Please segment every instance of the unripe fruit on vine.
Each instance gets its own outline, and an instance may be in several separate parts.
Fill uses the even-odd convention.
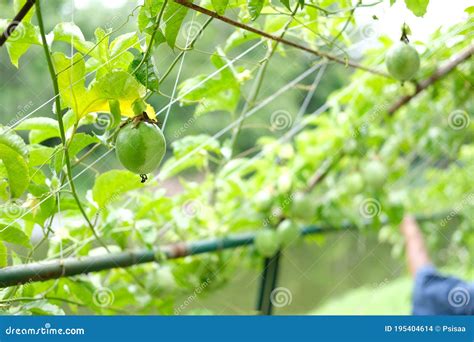
[[[291,221],[289,220],[283,220],[279,225],[277,229],[277,234],[279,241],[280,245],[284,247],[288,246],[298,240],[298,239],[300,235],[300,231],[297,225]]]
[[[273,196],[268,191],[262,190],[257,193],[254,198],[255,198],[255,203],[258,210],[263,210],[261,211],[269,210],[274,200]]]
[[[312,220],[315,214],[315,209],[316,209],[315,205],[312,201],[312,197],[309,195],[305,196],[305,194],[301,193],[296,193],[293,197],[292,205],[291,209],[291,213],[294,218],[300,219],[304,221],[308,221]]]
[[[166,152],[166,142],[163,134],[160,129],[156,124],[149,122],[142,121],[137,123],[131,122],[122,127],[117,135],[116,144],[116,154],[118,159],[125,168],[133,172],[141,175],[145,175],[155,170],[161,162]]]
[[[364,184],[364,180],[360,174],[360,173],[356,172],[347,176],[344,183],[346,188],[348,192],[354,194],[359,192],[362,191]]]
[[[401,81],[405,81],[411,79],[415,75],[419,68],[420,64],[420,60],[417,50],[407,43],[403,42],[400,42],[390,48],[386,56],[386,63],[387,69],[392,76],[397,79]]]
[[[255,239],[254,243],[257,250],[262,256],[269,257],[273,256],[276,253],[280,246],[279,241],[277,234],[274,230],[270,229],[265,229],[256,233]]]
[[[372,160],[363,166],[363,175],[364,179],[368,185],[377,188],[382,187],[386,181],[388,176],[388,171],[385,165],[381,162],[377,160]]]

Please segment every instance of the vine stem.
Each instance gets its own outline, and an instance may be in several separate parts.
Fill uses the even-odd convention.
[[[389,75],[381,71],[370,68],[349,60],[343,59],[328,53],[310,48],[277,36],[268,33],[229,18],[194,4],[186,0],[172,0],[179,4],[193,10],[212,17],[228,24],[242,29],[256,34],[263,37],[292,47],[312,54],[325,59],[347,66],[357,69],[360,69],[370,73],[388,78],[392,78]]]
[[[160,84],[168,77],[174,68],[183,56],[186,51],[193,49],[196,43],[200,36],[207,27],[211,22],[214,19],[210,16],[206,22],[205,22],[192,40],[189,44],[185,46],[175,58],[172,62],[159,81]],[[146,100],[151,96],[153,92],[151,92],[146,95],[144,99]]]
[[[138,65],[134,70],[132,73],[135,74],[145,62],[149,58],[152,48],[156,34],[160,26],[163,15],[168,2],[168,0],[165,0],[163,4],[157,17],[153,31],[151,35],[150,41],[148,45],[144,55],[142,59]]]
[[[195,36],[188,45],[185,46],[185,47],[178,55],[173,61],[170,66],[165,72],[163,76],[160,79],[160,83],[164,81],[171,72],[175,66],[182,57],[187,50],[193,49],[194,46],[198,39],[202,33],[211,22],[214,18],[210,17],[208,19],[202,26]]]
[[[72,175],[72,170],[68,147],[67,144],[65,131],[61,109],[61,105],[59,87],[57,77],[46,37],[40,2],[40,0],[36,0],[36,13],[44,52],[52,82],[55,96],[55,110],[58,121],[61,139],[63,147],[66,167],[66,172],[72,194],[81,213],[95,237],[104,248],[108,251],[108,248],[98,235],[94,227],[88,217],[80,201],[80,199],[77,193]]]

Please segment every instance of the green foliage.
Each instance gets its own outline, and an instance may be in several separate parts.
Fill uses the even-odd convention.
[[[224,14],[229,2],[229,0],[211,0],[213,6],[215,10],[218,14],[222,15]]]
[[[346,85],[326,96],[319,86],[307,107],[300,107],[311,88],[308,78],[282,89],[282,84],[321,60],[309,54],[296,59],[297,49],[263,40],[257,34],[215,22],[200,36],[191,36],[202,29],[202,18],[173,1],[145,0],[130,24],[137,29],[125,33],[99,27],[88,34],[72,22],[50,23],[53,30],[47,34],[59,87],[60,115],[53,120],[51,106],[45,106],[40,116],[22,119],[13,130],[2,128],[0,138],[0,266],[25,264],[28,253],[39,259],[55,259],[68,255],[93,257],[105,252],[102,241],[111,252],[154,248],[164,244],[218,237],[241,231],[257,231],[256,250],[230,251],[137,266],[126,271],[117,269],[52,282],[32,283],[1,294],[5,298],[35,297],[34,302],[12,304],[8,312],[26,314],[101,313],[173,313],[185,297],[200,287],[203,293],[216,289],[230,279],[236,267],[253,264],[298,240],[298,227],[309,224],[337,227],[352,224],[362,234],[374,233],[393,246],[394,255],[400,252],[402,243],[397,227],[405,213],[431,214],[451,210],[452,214],[423,226],[433,231],[428,240],[433,249],[452,231],[446,256],[472,259],[474,247],[472,204],[473,145],[474,129],[471,123],[474,106],[472,95],[474,63],[468,60],[388,117],[388,108],[401,97],[413,95],[416,85],[408,81],[402,86],[399,81],[360,69],[350,74],[346,66],[329,66],[347,78]],[[318,50],[341,54],[342,64],[351,59],[350,48],[360,42],[363,29],[352,17],[353,1],[281,2],[210,0],[199,4],[223,14],[232,12],[239,22]],[[142,184],[136,174],[122,170],[112,152],[117,138],[127,132],[122,123],[144,112],[159,123],[167,135],[169,151],[154,183]],[[468,21],[436,31],[427,42],[415,42],[422,62],[416,79],[428,79],[439,65],[471,44],[473,9]],[[29,48],[39,50],[38,28],[29,15],[19,28],[25,35],[7,42],[9,57],[14,66]],[[393,42],[387,37],[380,37],[377,44],[366,51],[359,63],[383,71],[383,57]],[[298,99],[297,107],[289,105],[287,130],[282,130],[274,116],[288,111],[278,107],[288,99]],[[142,163],[165,154],[165,146],[155,136]],[[199,52],[207,56],[190,66],[186,58],[178,75],[174,75],[181,57]],[[424,15],[428,1],[405,1],[416,16]],[[178,54],[192,38],[209,45]],[[96,301],[101,290],[113,299],[106,306]],[[165,124],[168,119],[181,124],[173,136]],[[239,128],[237,114],[251,113],[261,121],[247,117]],[[209,31],[218,31],[222,41],[206,40]],[[234,143],[243,141],[253,149],[239,152]],[[37,243],[33,228],[45,238],[38,247],[31,247]],[[260,137],[239,135],[239,130],[252,130]],[[323,100],[326,104],[318,115],[307,115],[318,107]],[[42,297],[46,292],[49,296],[70,299],[68,303]],[[171,65],[169,76],[179,76],[179,82],[162,77]],[[69,182],[67,163],[71,165],[71,174],[77,194]],[[185,110],[190,118],[186,123],[177,116]],[[129,148],[127,154],[140,158],[139,151]],[[279,59],[281,68],[271,69],[274,58]],[[293,22],[289,22],[289,10],[295,10]],[[0,28],[9,22],[1,19]],[[320,237],[312,242],[325,243]],[[184,107],[178,111],[176,101]]]
[[[240,95],[240,86],[238,81],[238,77],[233,70],[225,68],[226,60],[217,54],[211,56],[211,63],[219,70],[224,69],[218,74],[220,75],[209,80],[209,76],[204,74],[188,79],[182,83],[179,88],[179,96],[183,104],[187,104],[198,103],[197,107],[195,111],[195,115],[201,115],[209,112],[222,110],[232,113],[234,112],[239,101]]]
[[[264,0],[248,0],[248,8],[250,15],[253,20],[257,19],[259,17],[264,5]]]
[[[133,173],[123,170],[112,170],[98,176],[92,190],[92,195],[99,208],[104,208],[109,204],[119,199],[122,194],[131,190],[139,188],[143,186],[138,180],[137,176]]]
[[[12,131],[7,128],[0,127],[0,159],[3,167],[0,171],[1,178],[8,178],[9,190],[11,197],[15,198],[19,197],[24,193],[28,186],[29,180],[28,157],[28,151],[26,145],[22,139]]]
[[[405,0],[406,5],[416,16],[421,17],[425,15],[429,2],[429,0]]]

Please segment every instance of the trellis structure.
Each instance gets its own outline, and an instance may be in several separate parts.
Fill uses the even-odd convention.
[[[255,233],[243,233],[230,235],[226,237],[196,241],[187,243],[178,243],[161,246],[153,250],[149,249],[106,254],[99,256],[76,258],[68,258],[13,266],[0,269],[0,288],[27,284],[33,282],[38,282],[118,268],[125,268],[146,263],[163,261],[163,259],[176,259],[189,256],[252,245],[254,243]],[[260,286],[257,301],[257,312],[266,315],[272,315],[273,305],[271,298],[273,290],[277,287],[278,274],[281,257],[281,250],[272,257],[264,259]],[[301,229],[301,236],[339,232],[354,229],[354,225],[348,224],[339,228],[310,225]],[[438,214],[429,217],[421,216],[416,217],[418,221],[430,221],[447,215]]]

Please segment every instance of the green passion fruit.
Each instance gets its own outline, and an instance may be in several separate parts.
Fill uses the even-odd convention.
[[[316,209],[315,203],[314,205],[315,199],[310,195],[306,195],[303,193],[297,192],[293,197],[291,208],[291,214],[294,218],[299,219],[306,222],[310,221],[314,218]]]
[[[345,180],[345,186],[348,192],[354,194],[358,193],[363,190],[364,184],[364,180],[360,173],[356,172],[347,176]]]
[[[277,230],[277,234],[279,242],[281,246],[285,247],[290,245],[296,241],[297,241],[300,235],[300,232],[297,225],[291,221],[289,220],[284,220],[278,225]]]
[[[256,233],[255,239],[254,243],[257,250],[262,256],[269,257],[273,256],[277,251],[280,247],[278,235],[275,230],[269,229],[265,229]]]
[[[406,81],[411,79],[415,75],[419,68],[420,64],[420,59],[418,53],[414,47],[405,42],[401,41],[390,48],[386,56],[386,65],[387,69],[392,76],[397,79],[401,81]]]
[[[368,185],[373,187],[378,188],[382,187],[385,183],[387,179],[388,175],[388,171],[385,165],[381,161],[377,160],[372,160],[363,166],[363,177],[365,181]]]
[[[123,126],[118,133],[116,141],[116,153],[117,157],[123,166],[130,171],[138,174],[142,176],[142,180],[147,178],[145,175],[154,171],[160,164],[166,152],[166,142],[163,133],[155,122],[140,121],[136,122],[132,121]]]

